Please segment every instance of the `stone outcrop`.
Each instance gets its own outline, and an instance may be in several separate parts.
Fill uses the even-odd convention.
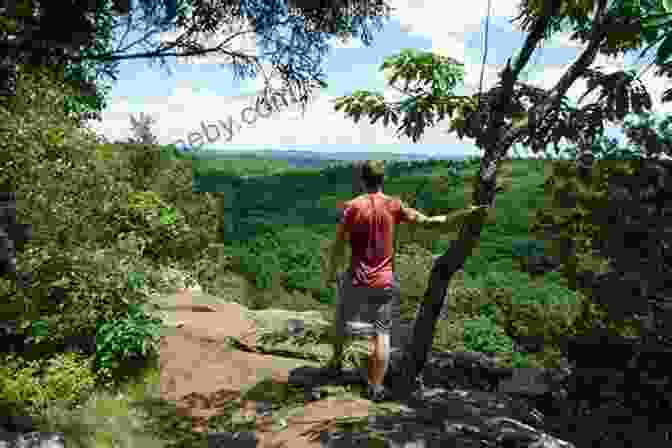
[[[387,416],[372,416],[364,420],[364,429],[347,432],[324,432],[319,436],[323,446],[368,446],[370,432],[379,433],[389,447],[427,446],[443,442],[448,446],[467,447],[476,446],[544,448],[564,448],[590,446],[636,446],[635,440],[655,441],[651,446],[663,446],[672,434],[664,419],[669,413],[670,376],[663,364],[670,355],[665,347],[646,346],[629,341],[597,337],[568,339],[565,349],[567,361],[561,370],[497,368],[489,356],[476,353],[448,352],[432,352],[420,380],[413,389],[403,389],[394,377],[385,378],[395,395],[394,402],[403,410]],[[332,383],[361,383],[366,380],[362,371],[350,371],[336,378],[327,376],[318,368],[301,367],[292,370],[287,382],[305,385],[306,406],[325,397],[321,385]],[[32,427],[15,419],[11,428],[6,424],[4,436],[0,437],[0,447],[41,446],[59,448],[63,445],[56,433],[35,433]],[[260,446],[253,433],[218,433],[207,435],[211,446],[233,447]],[[410,340],[410,322],[403,322],[393,331],[391,368],[403,362],[400,348]],[[309,325],[295,316],[286,319],[286,330],[293,335],[301,334]],[[38,435],[48,439],[46,446],[37,444]],[[256,410],[260,417],[268,413],[262,405]],[[217,314],[214,308],[209,314]]]
[[[65,448],[64,437],[62,433],[54,432],[32,432],[23,434],[17,433],[4,432],[0,428],[0,448]]]

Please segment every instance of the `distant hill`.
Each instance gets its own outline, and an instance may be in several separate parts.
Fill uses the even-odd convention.
[[[431,159],[450,160],[461,160],[465,158],[464,156],[441,157],[431,157],[427,155],[419,154],[370,153],[360,152],[324,152],[289,150],[274,150],[241,151],[236,152],[232,151],[203,150],[199,152],[197,157],[201,159],[216,159],[220,160],[231,159],[245,159],[249,158],[286,161],[294,168],[321,168],[333,163],[347,163],[360,160],[375,159],[375,160],[414,161]]]

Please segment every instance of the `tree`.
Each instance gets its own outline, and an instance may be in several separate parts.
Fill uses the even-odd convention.
[[[97,89],[99,78],[105,77],[116,81],[119,61],[133,59],[159,60],[165,68],[165,58],[219,54],[231,57],[235,76],[245,79],[261,71],[266,81],[264,96],[257,101],[270,106],[270,80],[262,65],[266,61],[281,75],[287,89],[301,91],[300,99],[305,107],[309,98],[309,86],[326,87],[320,65],[329,47],[326,41],[334,35],[340,40],[360,36],[365,45],[371,45],[370,23],[380,30],[383,16],[389,18],[390,7],[381,0],[371,1],[328,0],[319,2],[287,1],[233,0],[139,0],[134,8],[128,0],[68,0],[68,5],[58,2],[40,2],[36,7],[31,0],[18,0],[13,11],[5,7],[8,17],[0,17],[0,53],[9,55],[0,65],[0,89],[11,96],[12,84],[18,63],[61,64],[67,78],[79,84],[86,93],[71,100],[68,107],[80,118],[100,118],[99,114],[105,107],[104,97]],[[229,49],[229,41],[245,34],[257,35],[263,57]],[[237,25],[241,22],[250,26],[224,37],[218,45],[209,48],[198,42],[202,37],[217,34],[222,25]],[[131,29],[140,30],[133,20],[139,12],[143,13],[140,21],[145,23],[143,38],[127,45],[125,41]],[[175,39],[158,43],[150,43],[149,38],[156,34],[175,29],[181,32]],[[151,48],[143,53],[129,51],[141,42]],[[112,38],[117,31],[123,34],[118,45],[112,46]],[[282,30],[291,32],[288,38],[279,34]],[[66,18],[61,14],[64,8],[70,11]]]
[[[642,18],[650,11],[633,2],[600,0],[523,0],[520,7],[521,28],[528,34],[523,46],[514,59],[510,58],[500,76],[500,82],[487,92],[464,96],[453,95],[452,90],[463,78],[462,64],[454,59],[405,49],[398,56],[386,58],[380,69],[392,69],[391,86],[400,78],[406,81],[402,91],[408,97],[396,103],[385,103],[381,94],[359,91],[336,99],[335,110],[342,110],[357,122],[362,114],[369,115],[372,124],[382,117],[385,126],[391,121],[396,125],[402,112],[405,116],[398,130],[417,142],[427,125],[434,126],[434,119],[450,118],[450,132],[456,132],[460,138],[471,137],[483,152],[477,176],[474,180],[473,205],[494,207],[498,167],[513,144],[519,142],[531,147],[534,153],[545,151],[548,144],[553,143],[557,154],[559,141],[563,138],[577,145],[580,153],[589,152],[595,139],[604,134],[604,121],[621,122],[628,113],[638,113],[651,109],[651,99],[646,89],[633,73],[622,71],[606,75],[590,67],[598,53],[614,55],[638,48],[640,44]],[[414,322],[412,339],[400,358],[391,364],[390,377],[417,378],[424,368],[433,340],[436,323],[452,276],[461,268],[478,243],[487,213],[481,212],[470,215],[447,251],[435,261],[421,307]],[[567,25],[571,25],[575,32],[571,37],[586,44],[585,48],[552,89],[548,91],[518,81],[520,73],[528,63],[537,45]],[[602,97],[596,102],[583,107],[570,107],[565,94],[579,77],[588,78],[588,89],[602,88]],[[417,80],[418,85],[409,89],[409,83]]]
[[[131,137],[128,142],[149,145],[157,144],[158,140],[153,134],[151,130],[151,126],[156,123],[156,120],[152,117],[141,112],[137,120],[132,114],[130,117],[132,128],[132,132],[135,138]]]
[[[68,5],[61,2],[42,2],[38,5],[28,0],[16,2],[9,2],[5,8],[6,16],[0,19],[0,46],[4,59],[0,65],[0,82],[2,94],[12,96],[16,87],[16,71],[19,65],[51,65],[58,66],[61,73],[69,84],[81,91],[81,95],[70,96],[64,106],[67,113],[74,114],[73,118],[82,120],[93,117],[101,118],[96,114],[105,108],[104,92],[110,88],[97,79],[99,72],[113,73],[114,66],[109,64],[93,63],[86,58],[111,50],[112,30],[111,24],[112,16],[110,1],[93,2],[78,0],[71,0]],[[72,63],[70,57],[85,57],[81,62]],[[69,10],[67,17],[63,17],[62,12],[65,8]]]

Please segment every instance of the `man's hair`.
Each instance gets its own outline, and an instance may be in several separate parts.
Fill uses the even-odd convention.
[[[382,160],[368,160],[362,165],[361,169],[362,179],[365,187],[369,189],[374,189],[382,187],[385,175],[385,162]]]

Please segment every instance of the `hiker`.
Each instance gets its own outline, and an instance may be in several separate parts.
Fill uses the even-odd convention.
[[[429,227],[443,227],[453,219],[447,215],[428,217],[403,203],[400,199],[383,194],[384,161],[366,161],[361,167],[361,186],[364,193],[345,203],[341,221],[337,224],[336,239],[332,249],[324,283],[336,281],[337,295],[335,329],[334,354],[327,367],[335,375],[342,367],[343,344],[346,337],[369,337],[368,386],[367,395],[373,402],[390,399],[390,391],[382,384],[389,364],[390,346],[390,336],[393,314],[398,312],[400,297],[400,285],[397,273],[393,271],[394,246],[396,226],[402,222]],[[337,275],[336,270],[341,262],[347,240],[351,247],[351,259],[348,270]],[[483,207],[469,207],[467,213]],[[353,191],[356,185],[353,178]]]

